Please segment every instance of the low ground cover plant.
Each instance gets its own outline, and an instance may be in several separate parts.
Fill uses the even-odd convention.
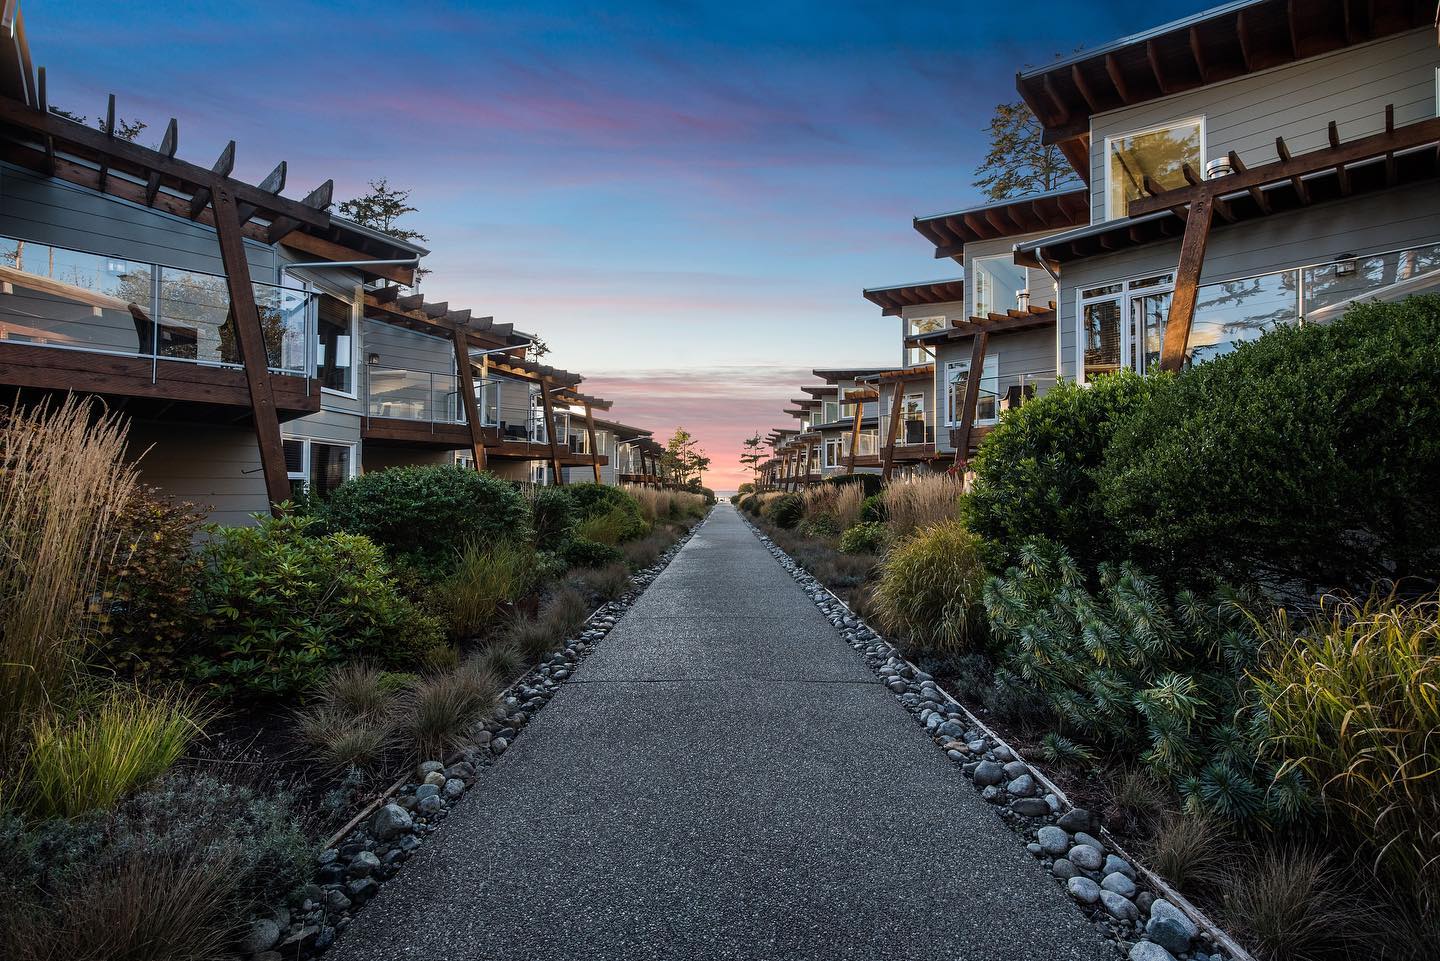
[[[839,549],[845,554],[866,554],[877,555],[883,553],[890,540],[889,530],[882,522],[862,522],[847,529],[840,538]]]

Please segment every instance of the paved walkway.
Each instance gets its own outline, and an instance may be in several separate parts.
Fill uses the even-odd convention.
[[[340,961],[395,959],[786,959],[997,961],[1107,958],[1104,943],[1060,889],[815,608],[729,506],[724,503],[404,869],[353,922],[332,953]]]

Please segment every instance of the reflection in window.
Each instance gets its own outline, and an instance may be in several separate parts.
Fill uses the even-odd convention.
[[[1193,365],[1232,352],[1239,344],[1257,339],[1263,333],[1281,324],[1294,323],[1298,317],[1298,271],[1291,270],[1249,279],[1205,285],[1199,288],[1187,351],[1187,361]]]
[[[317,313],[317,339],[316,376],[323,387],[345,393],[353,393],[354,386],[352,366],[351,323],[352,318],[350,305],[336,298],[323,294],[319,298]]]
[[[1315,312],[1372,292],[1378,293],[1385,288],[1397,288],[1397,292],[1411,293],[1440,284],[1440,246],[1427,246],[1375,256],[1348,260],[1306,269],[1304,273],[1304,313],[1308,317]]]
[[[1107,218],[1126,217],[1130,202],[1145,195],[1143,185],[1147,176],[1158,189],[1171,189],[1187,185],[1182,166],[1187,163],[1197,175],[1203,171],[1202,150],[1202,122],[1198,119],[1155,130],[1107,139]]]
[[[907,338],[941,330],[944,326],[946,319],[942,316],[937,317],[911,318],[906,320],[906,334]],[[912,347],[905,350],[905,366],[912,366],[923,365],[931,360],[932,355],[921,347]]]
[[[979,259],[972,262],[971,269],[974,297],[972,314],[983,317],[991,313],[1002,313],[1018,305],[1017,292],[1027,290],[1027,278],[1025,269],[1015,264],[1013,254]]]
[[[1120,313],[1121,309],[1119,301],[1112,300],[1097,303],[1087,304],[1083,307],[1084,369],[1087,382],[1101,375],[1117,372],[1120,367]]]
[[[226,279],[222,276],[165,267],[160,269],[160,313],[159,356],[237,365],[243,362],[230,312],[230,303]]]
[[[148,354],[153,349],[154,329],[150,266],[36,243],[0,238],[0,339],[17,342],[76,347],[92,350]]]

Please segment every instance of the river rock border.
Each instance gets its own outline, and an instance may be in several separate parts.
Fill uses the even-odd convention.
[[[1151,872],[1134,862],[1103,830],[1098,815],[1070,804],[1062,791],[939,686],[932,676],[912,665],[898,650],[742,514],[752,531],[950,759],[959,764],[966,777],[1048,871],[1122,955],[1132,961],[1254,961],[1246,952]]]
[[[428,835],[437,830],[455,805],[479,782],[484,770],[502,755],[585,657],[674,558],[704,522],[702,518],[659,558],[656,564],[632,576],[632,589],[620,598],[600,606],[566,644],[507,688],[493,717],[471,728],[469,743],[446,762],[425,760],[408,776],[374,801],[319,854],[313,881],[292,893],[288,904],[270,909],[269,916],[254,919],[240,940],[241,954],[252,961],[287,961],[314,957],[329,947],[386,880],[395,876]]]

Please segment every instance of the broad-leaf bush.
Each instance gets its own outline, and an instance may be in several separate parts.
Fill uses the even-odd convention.
[[[979,539],[958,521],[951,520],[923,529],[891,548],[882,565],[880,578],[874,590],[874,608],[883,627],[905,637],[916,650],[929,653],[962,654],[983,649],[986,635],[984,607],[981,598],[986,573],[979,557]]]
[[[588,568],[603,567],[624,559],[625,555],[621,549],[611,545],[585,539],[577,538],[563,546],[560,556],[567,568]]]
[[[1100,561],[1117,558],[1117,532],[1111,524],[1124,524],[1122,519],[1107,520],[1100,497],[1097,474],[1105,460],[1107,446],[1116,429],[1141,408],[1155,388],[1156,378],[1147,379],[1127,372],[1101,377],[1086,387],[1062,381],[1043,396],[1007,413],[981,444],[972,464],[975,474],[966,503],[966,519],[973,530],[999,549],[1003,562],[1013,561],[1013,551],[1028,538],[1042,536],[1058,542],[1087,571]]]
[[[226,691],[278,697],[296,694],[314,685],[330,668],[361,658],[379,665],[409,668],[444,644],[440,622],[400,595],[381,550],[366,537],[342,533],[311,537],[312,518],[261,518],[256,526],[217,529],[205,548],[202,598],[207,624],[187,665],[195,678]]]
[[[563,489],[571,501],[580,525],[595,518],[616,512],[621,516],[614,522],[618,535],[617,543],[643,537],[649,529],[636,498],[624,489],[604,484],[585,483],[565,485]]]
[[[171,501],[154,489],[136,489],[117,521],[119,546],[107,572],[96,619],[100,641],[99,658],[115,671],[141,679],[177,676],[199,622],[196,592],[201,566],[194,544],[205,521],[204,513],[189,503]]]
[[[364,536],[385,548],[391,558],[429,570],[446,570],[466,543],[527,539],[530,535],[531,512],[524,496],[515,486],[491,475],[455,465],[401,466],[363,474],[340,485],[319,510],[319,515],[329,530]]]
[[[1100,481],[1108,523],[1129,538],[1129,557],[1176,584],[1261,579],[1279,587],[1367,589],[1375,579],[1421,574],[1432,582],[1440,568],[1440,357],[1440,294],[1393,303],[1353,305],[1335,324],[1279,328],[1227,355],[1160,382],[1158,391],[1115,432]]]
[[[574,503],[563,486],[534,486],[527,493],[530,508],[532,533],[536,543],[542,550],[563,543],[573,537],[578,518]]]
[[[1130,565],[1101,565],[1098,591],[1091,591],[1078,564],[1057,544],[1035,538],[1021,547],[1017,564],[985,586],[985,603],[996,640],[1004,645],[997,683],[1040,693],[1066,732],[1143,763],[1179,790],[1189,810],[1237,819],[1285,820],[1302,812],[1305,793],[1298,777],[1288,776],[1272,782],[1273,769],[1258,759],[1265,731],[1246,672],[1255,665],[1258,645],[1245,598],[1227,591],[1210,598],[1183,591],[1171,597],[1156,580]]]
[[[840,539],[839,548],[842,553],[851,554],[879,554],[883,552],[889,540],[889,531],[883,523],[873,522],[864,522],[853,526],[844,532]]]
[[[1380,854],[1380,865],[1415,888],[1426,887],[1440,907],[1440,711],[1440,600],[1433,598],[1405,603],[1376,597],[1363,604],[1345,603],[1293,625],[1282,617],[1266,625],[1265,656],[1258,674],[1260,701],[1271,721],[1274,754],[1313,783],[1329,809]]]

